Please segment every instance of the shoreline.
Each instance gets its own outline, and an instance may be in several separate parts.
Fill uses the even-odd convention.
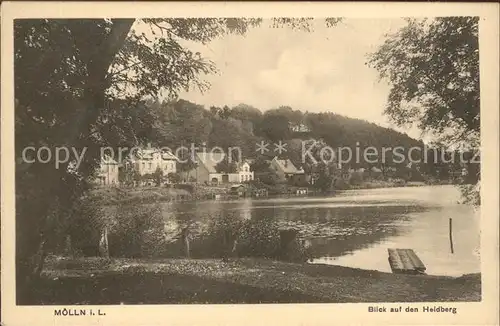
[[[257,200],[279,198],[309,198],[335,196],[336,193],[353,190],[404,188],[441,186],[458,186],[455,184],[429,184],[421,182],[410,182],[402,184],[391,182],[366,182],[365,184],[335,189],[333,191],[324,193],[318,192],[312,192],[308,194],[297,195],[288,193],[276,194],[263,197],[240,197],[236,198],[229,196],[218,199],[205,198],[195,191],[192,193],[184,189],[171,188],[159,186],[157,187],[139,187],[135,188],[115,187],[102,187],[91,190],[92,195],[101,197],[104,205],[131,204],[144,204],[159,203],[182,202],[195,202],[219,200],[231,201],[235,201],[243,199],[255,199]],[[207,194],[206,189],[210,189],[210,186],[200,186],[204,190],[203,194]]]
[[[338,303],[361,302],[422,302],[463,301],[476,302],[481,300],[481,274],[470,274],[457,277],[443,276],[395,274],[326,264],[291,263],[272,260],[251,258],[236,258],[223,261],[219,259],[138,259],[116,258],[111,259],[93,258],[84,258],[72,259],[57,257],[50,257],[42,274],[42,282],[35,291],[34,300],[46,304],[84,304],[199,303]]]

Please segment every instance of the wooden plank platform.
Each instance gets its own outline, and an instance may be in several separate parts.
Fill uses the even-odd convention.
[[[412,249],[396,249],[388,248],[388,259],[393,273],[414,274],[425,274],[426,267],[420,259]]]

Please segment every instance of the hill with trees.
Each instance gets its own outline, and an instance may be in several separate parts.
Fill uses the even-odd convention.
[[[406,154],[408,149],[412,147],[424,148],[424,143],[403,133],[362,120],[347,117],[333,113],[310,113],[284,106],[263,112],[259,109],[245,104],[241,104],[231,108],[227,106],[205,109],[200,105],[182,99],[173,101],[149,101],[146,106],[150,109],[148,113],[154,117],[154,128],[149,130],[149,138],[154,145],[175,148],[194,145],[201,149],[203,146],[208,149],[220,146],[224,151],[236,147],[240,148],[244,158],[256,158],[260,153],[256,152],[256,144],[262,141],[269,143],[268,151],[264,155],[271,158],[277,155],[283,158],[289,158],[295,163],[300,164],[302,150],[308,149],[310,145],[302,145],[302,141],[315,141],[331,148],[336,151],[342,147],[351,148],[353,156],[351,162],[346,162],[346,167],[357,168],[383,165],[381,157],[377,161],[364,159],[363,152],[368,147],[375,147],[380,156],[383,148],[402,147],[401,153]],[[286,144],[285,151],[279,155],[271,145],[280,141]],[[297,124],[307,125],[307,132],[294,132],[290,126]],[[391,153],[387,152],[385,163],[394,161]],[[415,152],[412,157],[417,158],[419,154]],[[355,156],[358,151],[359,161]],[[407,163],[406,159],[399,163]]]
[[[148,100],[141,107],[141,121],[152,121],[151,125],[146,124],[139,134],[154,146],[167,147],[175,151],[180,147],[184,148],[178,155],[185,159],[194,146],[197,151],[208,151],[217,146],[227,153],[232,149],[238,148],[241,152],[241,158],[253,160],[252,168],[258,178],[267,183],[275,184],[276,179],[269,169],[269,161],[276,156],[282,159],[289,159],[298,167],[303,168],[306,173],[322,175],[325,186],[329,184],[340,157],[342,170],[362,169],[369,170],[376,169],[384,180],[391,177],[413,181],[432,180],[449,180],[453,172],[461,171],[463,167],[450,163],[450,157],[458,154],[444,150],[439,144],[428,145],[405,134],[364,120],[351,118],[330,112],[317,113],[305,112],[287,106],[283,106],[265,111],[244,103],[233,107],[226,106],[205,108],[204,106],[181,99],[166,101]],[[179,165],[178,171],[187,171],[195,167],[196,163],[189,161]],[[222,172],[231,172],[231,164],[219,164],[217,168]],[[257,144],[263,142],[269,144],[265,152],[259,152]],[[285,150],[280,153],[274,150],[281,140]],[[233,150],[231,154],[235,155],[239,150]],[[331,153],[336,157],[330,160]],[[292,126],[303,126],[298,129]]]

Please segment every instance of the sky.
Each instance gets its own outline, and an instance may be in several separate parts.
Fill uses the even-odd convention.
[[[383,81],[379,81],[377,70],[366,66],[367,54],[374,51],[383,43],[385,34],[397,31],[405,22],[401,19],[348,19],[334,27],[327,28],[322,20],[316,20],[313,32],[296,31],[289,28],[269,28],[269,21],[264,21],[261,27],[250,29],[246,35],[229,35],[214,40],[207,45],[197,44],[189,44],[191,48],[214,62],[219,72],[214,75],[203,76],[203,79],[211,83],[210,89],[204,93],[194,90],[179,93],[179,97],[206,106],[233,106],[243,103],[259,108],[263,111],[285,105],[304,111],[315,112],[333,112],[350,117],[362,119],[407,133],[412,137],[419,138],[420,134],[416,129],[409,130],[397,128],[391,124],[383,113],[390,87]]]

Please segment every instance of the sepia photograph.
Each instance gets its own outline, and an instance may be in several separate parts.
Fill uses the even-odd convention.
[[[411,16],[350,17],[327,11],[318,16],[245,15],[163,16],[160,9],[154,16],[120,17],[93,12],[94,17],[16,18],[12,20],[12,95],[8,109],[2,101],[2,122],[6,111],[11,110],[13,170],[6,170],[2,157],[2,194],[13,189],[12,225],[13,281],[15,306],[53,306],[49,316],[105,316],[105,306],[261,304],[333,304],[366,303],[361,312],[412,312],[440,316],[456,316],[458,303],[481,303],[484,287],[482,214],[485,172],[482,120],[483,108],[479,15]],[[12,187],[3,188],[5,174],[14,181]],[[5,285],[5,264],[2,260],[2,292]],[[2,232],[6,218],[2,196]],[[2,123],[2,153],[6,142]],[[7,252],[2,234],[2,258]],[[401,303],[387,309],[384,303]]]

